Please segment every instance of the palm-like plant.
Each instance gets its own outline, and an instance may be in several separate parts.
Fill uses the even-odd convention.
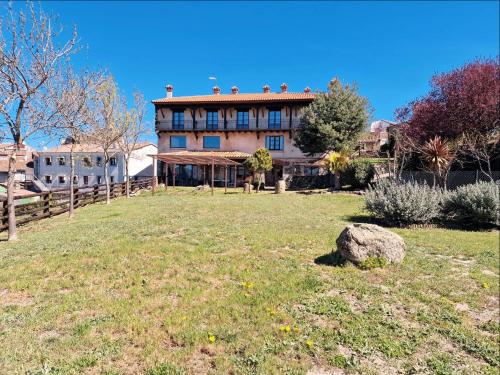
[[[452,160],[454,156],[451,148],[449,144],[446,140],[441,139],[439,136],[435,136],[435,137],[429,140],[422,146],[421,150],[424,162],[425,162],[427,167],[432,171],[437,174],[440,179],[443,179],[450,166]]]
[[[349,165],[350,160],[349,157],[349,153],[344,150],[340,152],[332,152],[327,155],[323,160],[323,165],[324,163],[325,168],[335,175],[335,190],[340,190],[341,188],[340,177],[341,179],[341,173],[345,171]]]

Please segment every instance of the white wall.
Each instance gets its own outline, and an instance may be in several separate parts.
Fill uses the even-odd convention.
[[[69,187],[70,167],[70,153],[47,153],[41,152],[35,162],[35,174],[39,180],[43,183],[50,189],[61,188],[65,188]],[[75,163],[75,175],[78,176],[78,187],[98,185],[98,176],[100,176],[104,185],[104,170],[103,166],[96,166],[96,160],[99,155],[104,164],[104,157],[102,153],[74,153]],[[108,173],[109,177],[113,177],[115,183],[124,182],[124,158],[123,154],[119,153],[114,155],[117,159],[117,166],[111,166],[108,162]],[[83,157],[90,157],[92,163],[90,167],[85,166],[83,162]],[[46,165],[45,157],[52,157],[52,165]],[[58,158],[65,157],[65,166],[59,165]],[[48,175],[52,176],[52,183],[46,183],[45,176]],[[65,176],[65,182],[60,184],[59,180],[59,176]],[[84,185],[84,176],[88,176],[88,184]]]
[[[149,177],[153,176],[153,158],[148,155],[156,155],[158,149],[156,145],[150,144],[150,145],[134,150],[131,155],[129,163],[129,173],[131,177]]]

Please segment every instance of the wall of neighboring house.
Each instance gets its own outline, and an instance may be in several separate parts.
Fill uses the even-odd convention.
[[[65,188],[69,187],[70,169],[70,153],[45,153],[41,152],[35,162],[35,173],[38,179],[42,181],[49,189],[61,188]],[[78,187],[98,185],[100,176],[101,184],[104,184],[104,168],[103,170],[104,159],[103,154],[97,153],[74,153],[75,163],[75,176],[77,176],[77,183]],[[116,165],[110,165],[108,162],[108,174],[110,181],[115,183],[124,182],[124,159],[123,154],[114,154],[116,158]],[[51,158],[51,165],[47,165],[46,158]],[[60,157],[65,161],[62,166],[59,161]],[[48,182],[46,176],[50,176],[53,182]],[[98,165],[98,158],[101,158],[101,166]]]
[[[153,158],[148,155],[157,154],[157,146],[152,144],[148,145],[140,148],[133,151],[130,158],[129,165],[129,173],[131,178],[136,177],[149,177],[153,176]]]

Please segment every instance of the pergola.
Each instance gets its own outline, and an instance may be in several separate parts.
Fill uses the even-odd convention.
[[[238,166],[242,164],[215,152],[190,152],[188,151],[180,153],[162,153],[150,156],[162,162],[166,163],[166,173],[165,186],[168,190],[168,169],[169,165],[173,165],[172,185],[175,187],[175,169],[176,165],[196,165],[211,166],[211,193],[214,194],[214,184],[215,166],[224,166],[224,181],[225,193],[227,193],[227,179],[228,181],[227,170],[227,166]],[[234,187],[236,187],[236,181],[237,173],[236,168],[234,168]]]

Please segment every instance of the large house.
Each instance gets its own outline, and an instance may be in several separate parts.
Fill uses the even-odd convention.
[[[269,86],[263,86],[263,93],[239,93],[238,87],[231,87],[231,94],[222,94],[219,87],[214,87],[212,95],[185,96],[174,97],[172,85],[166,86],[166,97],[152,101],[155,107],[156,130],[158,137],[158,158],[161,162],[161,156],[182,155],[187,161],[190,156],[194,160],[204,155],[216,155],[241,163],[259,148],[268,148],[273,158],[273,170],[265,175],[266,184],[273,184],[277,178],[290,178],[295,175],[308,175],[318,173],[318,169],[312,164],[317,158],[305,156],[293,143],[293,131],[298,127],[301,109],[314,101],[314,95],[308,87],[301,93],[288,92],[287,85],[282,83],[280,93],[272,93]],[[158,166],[160,181],[168,175],[172,177],[175,169],[176,184],[189,185],[197,185],[211,179],[211,169],[198,163],[174,165],[163,162]],[[241,166],[230,166],[227,175],[230,184],[235,183],[234,179],[241,183],[247,175],[247,171]],[[220,166],[215,168],[214,180],[220,182],[226,178],[224,168]]]
[[[66,142],[56,147],[39,152],[35,162],[35,174],[48,189],[63,188],[69,187],[70,181],[70,154],[72,146],[75,164],[74,180],[75,186],[84,187],[104,184],[104,156],[100,147],[92,144],[73,144]],[[154,175],[153,166],[153,160],[150,155],[156,154],[157,146],[149,142],[138,143],[130,158],[129,171],[131,178],[150,177]],[[125,181],[125,155],[118,149],[113,149],[109,151],[111,156],[108,165],[108,175],[110,183],[119,183]]]

